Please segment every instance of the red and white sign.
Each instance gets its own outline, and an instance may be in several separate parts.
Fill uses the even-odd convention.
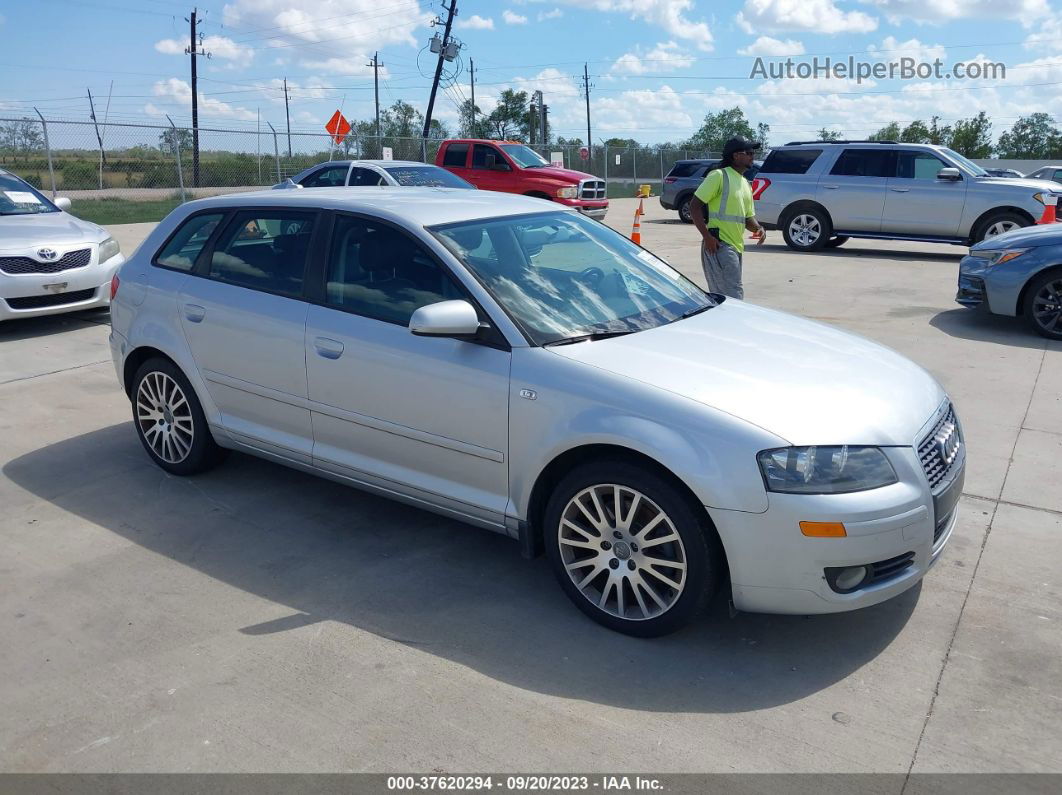
[[[326,131],[331,135],[332,139],[335,144],[341,144],[346,135],[351,131],[351,126],[338,109],[325,126]]]

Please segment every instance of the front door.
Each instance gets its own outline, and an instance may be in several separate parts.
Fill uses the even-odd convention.
[[[484,144],[474,144],[472,153],[470,174],[467,178],[481,189],[505,192],[514,192],[514,183],[510,176],[512,168],[498,149],[492,145]]]
[[[178,299],[178,310],[184,332],[202,378],[222,416],[222,424],[241,441],[272,453],[309,463],[313,443],[307,399],[304,339],[307,305],[303,297],[304,271],[317,221],[317,213],[279,209],[238,211],[220,234],[211,253],[182,284]]]
[[[407,328],[413,311],[423,305],[468,297],[446,268],[405,232],[370,219],[338,214],[324,268],[323,305],[311,305],[307,319],[305,356],[314,435],[313,460],[319,467],[413,497],[418,497],[487,521],[502,523],[508,496],[508,394],[510,354],[506,347],[448,338],[414,336]]]
[[[968,182],[966,178],[955,180],[937,179],[937,173],[950,165],[929,151],[898,151],[895,174],[889,181],[882,227],[883,232],[931,237],[958,236]]]

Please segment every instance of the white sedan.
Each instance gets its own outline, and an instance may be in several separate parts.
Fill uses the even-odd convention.
[[[111,280],[124,259],[117,242],[100,226],[74,217],[65,211],[70,207],[69,199],[61,198],[53,202],[15,175],[0,169],[0,321],[95,308],[109,305]]]

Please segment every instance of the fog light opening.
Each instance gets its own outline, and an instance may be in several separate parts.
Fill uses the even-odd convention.
[[[825,572],[827,581],[833,591],[839,593],[849,593],[856,590],[870,578],[871,574],[869,567],[865,566],[852,566],[846,567],[827,568]]]

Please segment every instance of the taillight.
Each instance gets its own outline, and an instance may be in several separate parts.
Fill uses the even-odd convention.
[[[671,184],[676,182],[677,181],[677,177],[666,177],[663,181],[667,184]]]
[[[752,196],[754,200],[759,200],[764,192],[771,184],[769,179],[757,177],[752,182],[751,186]]]
[[[110,300],[113,301],[118,291],[120,282],[117,272],[112,278],[110,286]]]

